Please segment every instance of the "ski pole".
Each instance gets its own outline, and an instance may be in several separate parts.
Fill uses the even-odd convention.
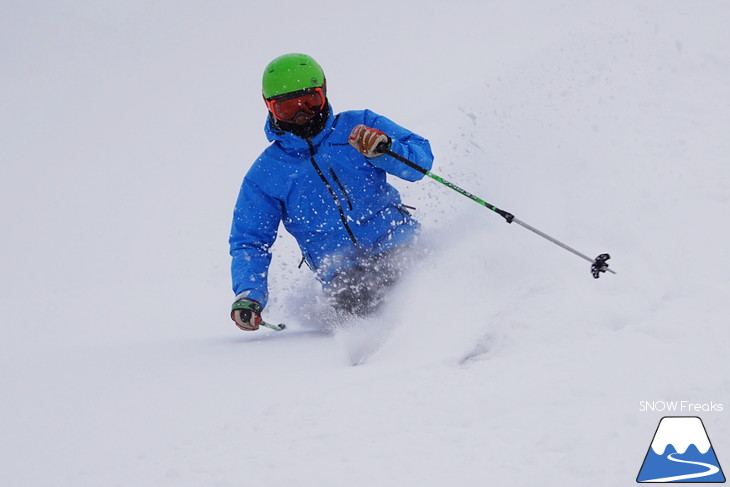
[[[604,253],[593,259],[517,218],[512,214],[493,205],[467,191],[422,167],[410,160],[390,150],[385,143],[380,143],[377,148],[376,151],[390,156],[405,164],[423,174],[448,187],[500,215],[509,223],[516,223],[525,228],[591,263],[591,272],[594,278],[599,278],[601,273],[606,271],[616,274],[615,270],[609,269],[607,261],[610,259],[610,254]]]
[[[285,329],[286,325],[282,323],[277,325],[278,324],[274,324],[266,322],[261,322],[262,325],[275,331],[281,331]]]

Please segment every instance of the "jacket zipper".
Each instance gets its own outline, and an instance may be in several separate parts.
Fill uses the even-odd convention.
[[[310,140],[306,139],[310,152],[310,161],[332,197],[338,209],[341,220],[349,237],[353,243],[357,250],[362,250],[348,223],[347,218],[340,202],[334,190],[316,162],[314,156],[316,152]]]
[[[336,182],[344,196],[348,204],[349,210],[352,211],[353,207],[347,191],[345,189],[332,167],[330,167],[329,170],[335,182]]]

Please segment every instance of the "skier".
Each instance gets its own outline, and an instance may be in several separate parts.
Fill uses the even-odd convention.
[[[302,259],[315,274],[335,310],[364,317],[377,309],[386,291],[400,276],[403,253],[416,237],[420,226],[402,203],[396,189],[386,182],[386,173],[411,181],[420,180],[423,174],[382,153],[383,146],[410,159],[426,169],[431,169],[433,161],[429,141],[369,110],[350,111],[334,114],[327,98],[325,74],[319,64],[309,55],[293,53],[278,57],[268,64],[263,75],[263,97],[268,110],[265,132],[271,144],[258,158],[245,175],[236,203],[229,242],[233,290],[236,295],[231,312],[232,319],[241,330],[257,330],[268,298],[267,278],[271,252],[280,221],[296,240],[302,253]]]

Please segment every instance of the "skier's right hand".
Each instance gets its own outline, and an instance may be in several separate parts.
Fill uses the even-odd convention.
[[[258,302],[246,298],[242,298],[235,301],[232,306],[231,314],[231,318],[240,329],[246,331],[255,331],[259,329],[259,326],[262,322],[261,314],[262,308]]]
[[[386,148],[390,148],[391,142],[390,137],[380,130],[360,124],[353,128],[348,139],[348,143],[366,157],[371,158],[381,156],[382,152],[379,151],[379,147],[384,144]]]

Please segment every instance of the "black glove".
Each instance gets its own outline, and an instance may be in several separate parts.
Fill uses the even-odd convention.
[[[262,308],[258,302],[246,298],[242,298],[235,301],[232,306],[231,314],[231,318],[240,329],[246,331],[255,331],[259,329],[259,326],[262,322],[261,314]]]

